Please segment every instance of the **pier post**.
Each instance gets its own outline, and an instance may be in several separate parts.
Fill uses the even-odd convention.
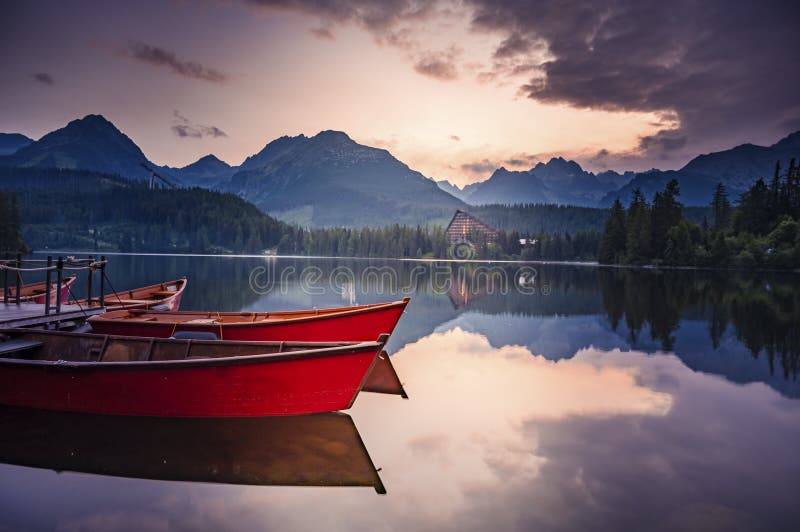
[[[52,256],[48,256],[47,259],[46,282],[45,310],[45,315],[48,315],[50,313],[51,305],[51,293],[52,289],[51,282],[51,271],[50,269],[52,265]]]
[[[16,280],[16,303],[18,306],[21,302],[21,284],[22,286],[21,279],[21,272],[17,271]],[[16,268],[20,269],[22,265],[22,257],[21,253],[18,253],[16,259]]]
[[[101,255],[100,260],[101,261],[100,268],[100,282],[99,280],[100,285],[99,302],[100,307],[104,307],[104,295],[105,273],[105,265],[106,257]]]
[[[92,298],[92,283],[93,271],[91,267],[86,271],[88,271],[87,276],[87,306],[91,308]],[[89,256],[90,264],[94,260],[93,256]]]
[[[61,313],[61,290],[63,274],[63,257],[59,256],[57,262],[57,277],[56,300],[56,313]]]
[[[4,268],[4,294],[3,298],[4,300],[4,304],[8,304],[9,300],[9,291],[8,274],[8,270]],[[4,261],[7,265],[11,261]]]

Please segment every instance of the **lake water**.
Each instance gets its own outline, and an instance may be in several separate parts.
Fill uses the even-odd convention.
[[[189,280],[183,310],[269,311],[392,301],[409,294],[413,299],[387,347],[410,398],[362,393],[347,415],[295,420],[159,421],[47,416],[31,421],[6,415],[0,443],[13,431],[29,435],[30,445],[1,444],[0,469],[0,531],[35,530],[488,530],[799,530],[795,511],[800,497],[800,278],[794,274],[629,270],[566,265],[446,263],[238,257],[113,256],[107,273],[118,291],[185,275]],[[248,481],[265,484],[360,483],[366,487],[229,484]],[[122,476],[70,472],[75,468]],[[334,433],[346,435],[334,442],[327,437]]]

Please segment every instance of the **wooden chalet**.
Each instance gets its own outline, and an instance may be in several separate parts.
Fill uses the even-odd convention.
[[[487,243],[493,243],[497,241],[498,235],[498,231],[475,217],[461,210],[457,210],[446,229],[446,233],[447,237],[450,242],[469,241],[471,235],[478,234],[485,238]]]

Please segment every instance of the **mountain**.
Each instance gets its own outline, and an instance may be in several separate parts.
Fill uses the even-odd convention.
[[[81,119],[74,120],[62,128],[47,134],[37,141],[31,143],[10,155],[0,157],[0,165],[22,167],[76,169],[90,170],[135,179],[148,177],[148,172],[141,167],[141,163],[151,164],[137,145],[101,115],[88,115]]]
[[[619,188],[625,185],[635,177],[636,173],[632,171],[627,171],[621,174],[612,170],[606,170],[606,171],[596,174],[596,177],[599,182],[615,188]]]
[[[446,180],[440,180],[436,181],[437,185],[441,189],[453,196],[465,202],[469,194],[462,189]]]
[[[24,135],[17,133],[0,133],[0,156],[13,154],[22,148],[32,143],[33,140]]]
[[[780,162],[785,171],[790,159],[800,157],[800,131],[789,135],[772,146],[767,147],[745,144],[724,151],[701,155],[693,159],[682,168],[675,171],[663,171],[655,170],[639,174],[625,186],[606,195],[600,202],[600,206],[610,206],[618,196],[623,202],[629,201],[634,189],[639,188],[647,198],[651,199],[654,193],[663,189],[668,180],[677,179],[681,189],[680,201],[688,206],[704,206],[709,204],[717,184],[721,182],[726,186],[730,198],[735,199],[749,188],[759,177],[767,181],[773,176],[776,162]]]
[[[548,198],[545,194],[546,187],[542,180],[529,171],[510,171],[501,166],[485,181],[465,186],[464,191],[468,194],[467,202],[474,205],[495,204],[541,203],[549,203]]]
[[[211,154],[201,157],[198,161],[181,168],[168,168],[172,176],[176,177],[182,185],[189,186],[198,186],[206,188],[218,188],[223,182],[227,182],[230,178],[238,169],[238,167],[233,167]]]
[[[508,204],[542,203],[565,204],[581,206],[594,206],[606,193],[619,187],[616,183],[629,174],[604,173],[604,180],[600,180],[595,174],[585,171],[577,162],[558,157],[544,163],[539,163],[528,171],[510,171],[504,168],[499,168],[485,181],[468,185],[463,191],[465,202],[475,205],[482,205],[495,203]]]
[[[221,189],[232,192],[255,204],[261,209],[282,219],[306,226],[347,226],[352,227],[384,225],[390,223],[415,224],[446,223],[455,209],[466,208],[464,203],[438,187],[436,183],[393,157],[388,151],[358,144],[341,131],[324,131],[314,136],[282,137],[269,143],[258,153],[246,159],[229,181],[221,185]]]

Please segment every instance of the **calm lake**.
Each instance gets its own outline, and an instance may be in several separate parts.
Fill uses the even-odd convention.
[[[800,280],[799,274],[631,270],[565,265],[456,263],[237,257],[111,256],[108,272],[113,288],[121,290],[184,276],[190,279],[181,310],[264,311],[364,304],[413,297],[387,348],[410,398],[362,393],[348,414],[296,420],[171,421],[45,416],[35,430],[12,412],[0,417],[0,531],[49,530],[496,530],[797,530],[796,510],[800,495]],[[10,433],[25,429],[32,439],[30,446],[8,442]],[[80,279],[74,291],[85,296],[85,279]]]

